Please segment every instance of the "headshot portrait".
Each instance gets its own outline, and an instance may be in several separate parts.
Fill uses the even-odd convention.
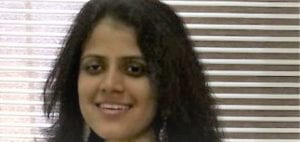
[[[300,0],[0,0],[0,142],[298,142],[300,138],[300,64],[299,60]]]
[[[47,81],[44,89],[45,99],[45,110],[49,117],[57,106],[58,117],[52,127],[48,130],[49,142],[61,142],[65,141],[80,142],[158,142],[219,142],[220,138],[214,105],[214,100],[210,95],[210,91],[204,75],[202,65],[198,60],[196,54],[193,49],[193,45],[183,22],[168,5],[156,0],[91,0],[85,4],[76,17],[65,41],[65,45],[62,49]]]

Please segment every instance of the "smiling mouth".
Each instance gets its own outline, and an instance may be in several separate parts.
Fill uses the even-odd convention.
[[[103,113],[108,114],[114,115],[124,113],[122,112],[126,112],[132,108],[132,105],[126,104],[109,103],[97,103],[96,105]]]
[[[102,103],[98,104],[98,107],[103,109],[118,110],[127,110],[131,108],[131,105],[121,104],[106,103]]]

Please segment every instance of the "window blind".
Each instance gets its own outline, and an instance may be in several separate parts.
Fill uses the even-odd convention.
[[[298,142],[300,138],[300,109],[299,78],[300,74],[299,67],[299,33],[300,29],[299,22],[299,12],[300,2],[296,0],[219,0],[212,1],[198,0],[189,0],[179,1],[169,0],[164,2],[173,7],[179,16],[183,17],[186,26],[195,45],[194,49],[199,54],[199,61],[204,62],[205,72],[209,79],[209,84],[212,88],[212,95],[217,99],[218,118],[221,124],[221,129],[225,132],[224,142]],[[42,111],[42,88],[54,60],[62,45],[62,41],[75,15],[86,0],[0,0],[0,7],[0,142],[23,142],[44,141],[44,137],[41,133],[41,129],[48,127],[52,124],[44,118]]]

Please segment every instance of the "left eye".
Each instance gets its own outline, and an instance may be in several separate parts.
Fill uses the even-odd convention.
[[[136,63],[137,64],[129,64],[125,69],[126,74],[127,74],[134,77],[140,77],[144,75],[145,75],[146,71],[145,70],[145,65],[140,64]]]

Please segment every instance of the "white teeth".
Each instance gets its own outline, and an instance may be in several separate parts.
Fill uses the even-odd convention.
[[[129,109],[129,106],[127,105],[118,104],[114,104],[102,103],[104,104],[100,104],[100,107],[104,109],[109,109],[120,110],[124,110]]]

